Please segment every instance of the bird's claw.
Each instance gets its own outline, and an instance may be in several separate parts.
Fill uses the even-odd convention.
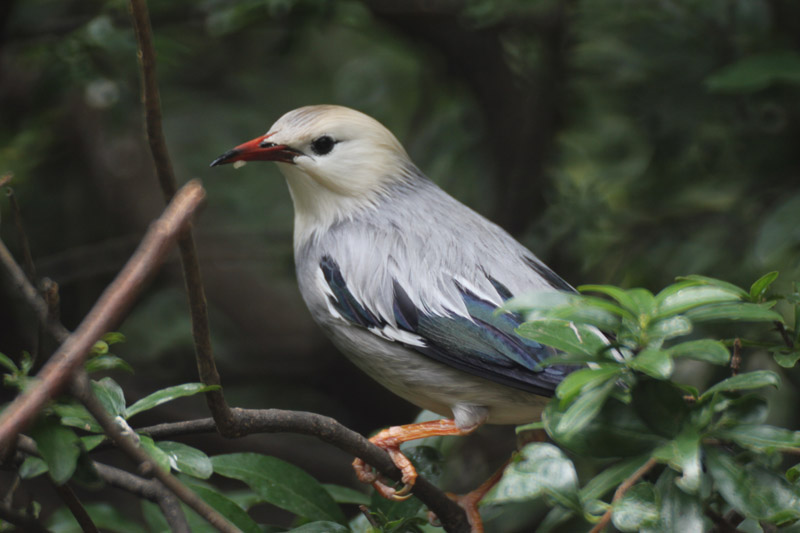
[[[382,482],[371,466],[367,465],[361,458],[356,458],[352,464],[358,479],[363,483],[372,484],[376,491],[385,498],[396,501],[403,501],[411,497],[411,493],[418,474],[410,460],[399,450],[399,446],[394,440],[393,428],[381,432],[370,439],[372,443],[385,450],[390,456],[394,463],[401,472],[401,481],[403,485],[400,489],[396,489]]]

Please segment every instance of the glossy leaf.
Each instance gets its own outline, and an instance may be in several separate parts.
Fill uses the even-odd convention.
[[[209,458],[205,453],[198,449],[179,442],[165,441],[160,441],[155,444],[159,448],[168,456],[171,468],[188,475],[202,479],[206,479],[210,477],[213,472],[213,467]]]
[[[567,376],[556,388],[556,396],[564,402],[568,403],[582,390],[598,386],[611,379],[617,379],[623,370],[619,365],[600,365],[599,368],[586,368],[574,371]]]
[[[703,503],[698,496],[687,494],[676,485],[677,475],[673,469],[665,469],[656,483],[656,492],[660,495],[659,516],[658,525],[642,528],[642,533],[671,533],[675,532],[688,533],[700,533],[711,530],[708,526],[710,522],[704,515]]]
[[[700,400],[705,400],[717,392],[754,389],[769,386],[779,387],[780,383],[780,379],[777,374],[771,371],[761,370],[737,375],[726,379],[714,385],[701,395]]]
[[[643,482],[635,485],[628,490],[621,499],[613,503],[612,522],[617,529],[624,532],[636,532],[656,522],[659,518],[659,513],[654,486],[649,483]]]
[[[183,397],[189,396],[208,391],[219,389],[219,386],[206,386],[201,383],[188,383],[180,385],[174,386],[159,390],[139,400],[127,408],[129,418],[139,413],[153,408],[164,403]]]
[[[98,381],[92,381],[92,387],[93,391],[106,411],[113,416],[119,416],[126,417],[126,413],[124,393],[121,387],[111,378],[106,377]]]
[[[776,449],[800,448],[800,431],[795,431],[773,426],[757,424],[742,424],[714,431],[713,436],[725,441],[733,441],[742,446],[757,451],[768,451]]]
[[[134,372],[132,367],[127,362],[115,355],[108,354],[91,358],[86,362],[85,367],[86,371],[89,373],[100,371],[119,370],[123,370],[130,373]]]
[[[568,408],[559,421],[556,427],[552,430],[554,435],[558,435],[559,438],[568,439],[573,435],[579,432],[588,424],[592,421],[602,407],[615,385],[614,380],[608,380],[607,382],[582,393]]]
[[[232,500],[226,496],[217,491],[205,486],[191,483],[187,485],[204,500],[208,504],[220,513],[245,533],[260,533],[261,530],[258,524],[250,517],[246,511]]]
[[[146,533],[144,529],[135,521],[130,518],[116,506],[105,503],[84,503],[83,506],[97,528],[105,533]],[[48,529],[54,533],[77,533],[83,531],[67,507],[62,506],[50,516],[47,523]]]
[[[730,357],[730,353],[728,349],[722,342],[709,339],[699,339],[701,340],[688,341],[674,345],[668,349],[669,353],[673,357],[685,358],[697,360],[719,365],[725,365],[729,363]]]
[[[680,314],[697,307],[725,302],[741,301],[742,291],[713,285],[683,285],[679,290],[657,296],[658,306],[657,317],[667,317]]]
[[[545,318],[526,322],[516,329],[520,335],[537,341],[565,352],[593,356],[608,346],[607,342],[593,327],[582,324],[576,324],[566,320]]]
[[[19,467],[18,474],[21,479],[30,479],[40,475],[48,471],[47,463],[39,457],[31,456],[27,456]]]
[[[582,508],[578,494],[578,478],[573,464],[556,446],[546,443],[531,443],[523,448],[506,469],[500,481],[485,499],[485,503],[501,503],[525,501],[547,495],[561,505],[579,512]]]
[[[683,316],[672,316],[652,322],[647,329],[647,335],[652,338],[668,340],[672,338],[689,334],[692,330],[692,325],[690,321]]]
[[[637,312],[637,305],[635,300],[631,297],[627,291],[618,287],[609,285],[596,285],[589,284],[579,286],[578,289],[581,293],[586,292],[595,292],[609,296],[618,302],[623,309],[630,313],[630,318],[633,318],[633,314]]]
[[[61,419],[61,424],[96,433],[102,433],[102,429],[100,426],[83,405],[75,403],[55,403],[50,407]]]
[[[674,364],[670,352],[656,349],[645,349],[632,359],[628,361],[629,368],[642,372],[656,379],[662,380],[667,379],[671,376],[674,369]]]
[[[797,363],[800,358],[800,350],[796,350],[791,352],[785,352],[782,350],[778,351],[772,353],[773,357],[776,363],[780,366],[784,368],[793,368]]]
[[[690,275],[676,278],[680,281],[690,281],[698,284],[707,285],[720,288],[737,294],[742,299],[746,299],[749,295],[745,290],[731,283],[722,280],[700,275]]]
[[[687,311],[686,315],[691,321],[696,322],[722,320],[753,322],[761,322],[765,321],[772,322],[777,321],[782,322],[783,318],[780,314],[770,309],[775,304],[773,302],[759,304],[747,303],[739,303],[721,304],[697,308]]]
[[[246,483],[267,502],[311,520],[327,520],[345,524],[344,514],[317,480],[299,468],[276,458],[253,453],[236,453],[211,457],[215,472],[226,477],[237,479]]]
[[[764,275],[753,283],[750,288],[750,298],[752,302],[757,302],[765,296],[766,292],[776,279],[778,278],[779,274],[777,271],[773,271]]]
[[[654,452],[653,457],[666,461],[674,469],[681,472],[682,476],[675,480],[679,487],[687,493],[694,494],[700,489],[702,470],[700,455],[700,436],[694,427],[689,426],[680,433],[677,437]]]
[[[40,418],[31,429],[31,436],[36,442],[39,453],[47,465],[51,477],[56,484],[60,485],[68,481],[75,471],[80,453],[80,442],[73,430],[53,420],[46,418]]]
[[[160,449],[150,437],[146,435],[139,435],[140,445],[157,464],[162,470],[169,471],[170,469],[170,458],[167,453]]]
[[[741,465],[728,453],[708,446],[705,450],[705,463],[718,491],[732,507],[754,520],[778,521],[783,522],[800,518],[800,489],[792,485],[783,477],[755,463]]]

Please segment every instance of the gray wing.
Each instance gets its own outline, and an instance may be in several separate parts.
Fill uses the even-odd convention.
[[[351,289],[336,259],[330,255],[324,255],[319,264],[324,281],[329,310],[353,325],[370,331],[388,340],[400,343],[427,357],[474,375],[512,387],[545,396],[552,396],[556,387],[573,368],[561,366],[543,367],[538,363],[556,353],[553,349],[521,336],[514,331],[523,321],[519,315],[507,312],[497,313],[498,303],[514,296],[503,283],[483,272],[486,280],[496,293],[493,298],[482,295],[457,279],[449,279],[461,304],[457,309],[441,308],[435,311],[428,306],[415,303],[403,281],[391,279],[390,312],[384,304],[380,310],[357,296],[359,291]],[[525,261],[534,272],[530,274],[541,277],[553,288],[572,290],[570,286],[541,263],[531,259]],[[451,294],[441,300],[453,302]]]

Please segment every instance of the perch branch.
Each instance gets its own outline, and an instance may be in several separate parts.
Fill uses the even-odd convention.
[[[133,23],[139,50],[138,54],[141,72],[141,88],[144,111],[146,133],[160,186],[166,201],[170,201],[177,187],[176,182],[163,131],[160,99],[156,74],[156,58],[149,15],[146,0],[130,0]],[[221,380],[215,364],[210,336],[209,320],[205,294],[194,239],[190,228],[178,241],[192,323],[192,327],[199,378],[205,385],[221,385]],[[221,389],[206,392],[206,399],[212,415],[217,422],[218,430],[225,436],[232,422],[232,414]]]
[[[4,456],[16,440],[16,436],[30,423],[46,402],[61,391],[75,371],[84,361],[87,354],[96,341],[106,332],[114,328],[142,289],[143,285],[165,258],[177,236],[184,228],[204,197],[205,192],[198,182],[190,182],[184,187],[159,218],[151,226],[135,253],[111,284],[107,288],[73,334],[68,337],[38,374],[35,383],[12,402],[0,416],[0,457]],[[38,296],[29,300],[39,302]],[[44,316],[47,312],[45,303]]]

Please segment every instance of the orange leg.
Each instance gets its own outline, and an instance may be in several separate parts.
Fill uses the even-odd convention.
[[[498,470],[476,489],[464,495],[456,495],[448,492],[448,496],[464,509],[471,527],[471,533],[484,533],[484,530],[481,517],[477,507],[482,499],[501,479],[505,469],[509,465],[510,460],[504,463]],[[436,516],[429,512],[429,519],[432,523],[436,523]]]
[[[465,429],[458,428],[453,420],[444,419],[400,426],[393,426],[381,431],[369,440],[374,444],[387,451],[397,467],[401,470],[403,486],[399,491],[386,485],[378,479],[372,468],[359,458],[354,459],[353,467],[359,480],[364,483],[371,483],[378,493],[387,499],[404,500],[408,498],[417,477],[417,473],[412,463],[400,452],[399,447],[403,442],[434,436],[465,435],[475,430],[477,426]]]

